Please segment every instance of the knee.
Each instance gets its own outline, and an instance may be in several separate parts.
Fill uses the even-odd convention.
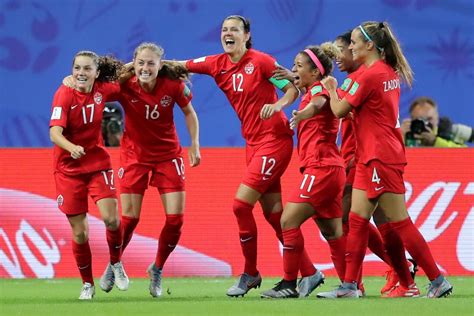
[[[239,199],[234,199],[233,204],[233,212],[237,218],[238,217],[244,215],[248,213],[251,213],[254,206],[244,201],[238,200]]]
[[[109,216],[105,218],[103,218],[103,221],[106,227],[106,229],[111,230],[115,230],[119,228],[120,222],[119,218],[115,216]]]
[[[88,233],[86,230],[82,230],[80,231],[73,231],[73,239],[77,244],[81,244],[85,243],[88,239]]]
[[[168,227],[172,228],[174,230],[180,230],[182,226],[184,221],[183,219],[183,215],[181,214],[172,214],[170,215],[166,215],[166,221],[165,225]]]

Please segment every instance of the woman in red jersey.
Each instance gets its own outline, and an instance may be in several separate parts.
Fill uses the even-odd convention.
[[[161,47],[153,43],[142,43],[135,49],[133,63],[135,75],[122,84],[119,99],[125,111],[125,128],[121,146],[121,167],[118,174],[120,180],[123,230],[123,250],[128,245],[139,220],[144,194],[149,185],[158,188],[166,215],[165,223],[160,235],[157,254],[155,260],[150,266],[148,270],[151,279],[149,288],[150,294],[154,297],[160,297],[162,290],[162,269],[169,255],[175,248],[180,238],[185,204],[185,170],[183,154],[174,123],[173,109],[176,102],[184,114],[191,141],[191,146],[188,151],[190,166],[194,167],[200,165],[199,132],[198,119],[191,102],[192,96],[191,92],[174,68],[163,64],[162,59],[164,52]],[[106,270],[104,276],[108,275],[108,285],[113,284],[113,274]]]
[[[257,267],[257,227],[252,211],[258,200],[261,205],[266,219],[276,232],[277,237],[282,241],[280,221],[282,210],[280,178],[290,162],[293,147],[292,134],[285,116],[281,109],[295,100],[299,93],[288,80],[277,80],[271,76],[277,65],[274,58],[262,52],[252,49],[250,29],[250,22],[242,16],[232,15],[223,20],[221,32],[221,41],[224,53],[181,62],[190,72],[211,75],[219,87],[225,94],[240,120],[242,134],[246,141],[246,156],[247,170],[234,198],[233,209],[239,228],[240,243],[245,260],[244,272],[227,292],[227,296],[244,296],[249,290],[260,286],[262,280]],[[303,278],[314,275],[316,270],[306,254],[300,268]],[[285,92],[282,98],[278,99],[275,87],[281,88]]]
[[[412,222],[407,212],[404,196],[405,190],[403,178],[404,167],[406,162],[403,140],[400,130],[399,115],[400,81],[411,85],[413,74],[396,38],[387,22],[365,22],[352,31],[350,48],[355,61],[367,67],[362,74],[351,83],[342,101],[337,98],[337,81],[331,76],[322,81],[331,96],[330,106],[336,117],[343,117],[353,110],[356,128],[355,132],[357,144],[357,163],[352,195],[352,205],[349,217],[349,231],[347,243],[346,270],[343,283],[338,289],[321,296],[334,298],[347,297],[358,297],[357,286],[358,276],[368,242],[368,230],[369,220],[377,206],[381,207],[390,224],[390,229],[396,230],[407,250],[421,267],[431,281],[427,294],[428,298],[443,297],[452,292],[452,286],[440,272],[423,237]],[[397,288],[397,293],[393,293],[392,297],[417,297],[420,293],[414,282],[406,287],[402,285]]]
[[[339,122],[332,112],[328,104],[329,94],[322,86],[320,81],[331,73],[333,67],[332,60],[338,53],[337,47],[331,43],[326,43],[319,46],[311,46],[302,51],[296,56],[293,68],[295,76],[295,86],[306,91],[299,106],[298,111],[293,111],[293,116],[290,124],[293,128],[297,126],[298,146],[298,151],[302,176],[300,185],[290,196],[283,212],[281,223],[284,242],[283,259],[284,277],[273,289],[263,292],[261,296],[268,298],[288,298],[301,296],[296,290],[296,281],[304,244],[304,240],[300,227],[307,219],[313,217],[330,247],[333,261],[338,273],[344,269],[345,240],[342,229],[342,216],[341,207],[342,193],[345,177],[343,162],[336,144],[337,133]],[[322,283],[322,278],[315,276],[310,285],[309,293]]]
[[[414,282],[413,278],[417,270],[417,264],[411,259],[406,261],[405,250],[402,240],[394,231],[390,229],[382,210],[378,207],[374,212],[373,217],[377,227],[369,223],[368,227],[369,231],[368,248],[375,254],[391,267],[386,273],[387,277],[387,281],[385,285],[381,290],[381,295],[387,295],[394,290],[399,282],[406,287]],[[354,130],[355,129],[353,115],[351,114],[341,118],[341,145],[340,149],[346,168],[346,183],[344,189],[342,205],[343,213],[343,222],[344,234],[347,236],[349,228],[348,220],[349,212],[351,207],[352,185],[354,181],[355,171],[357,160],[355,155],[356,151],[356,142]],[[341,53],[336,57],[336,64],[341,72],[346,72],[348,75],[341,86],[337,91],[339,99],[343,98],[351,84],[363,71],[366,67],[354,61],[351,50],[349,49],[351,34],[351,30],[337,37],[335,43],[338,47]],[[361,283],[362,270],[358,284],[361,288]],[[399,273],[403,276],[401,278],[397,277]],[[392,267],[392,260],[394,263]]]
[[[72,249],[83,283],[79,300],[91,300],[95,293],[95,288],[92,273],[92,263],[91,252],[88,240],[88,226],[86,214],[88,210],[87,196],[90,195],[98,207],[105,225],[110,254],[110,262],[112,273],[117,280],[117,285],[120,290],[126,290],[128,286],[128,278],[120,261],[122,238],[113,173],[109,156],[102,143],[101,133],[102,113],[106,102],[119,91],[119,85],[109,82],[118,78],[118,71],[122,69],[122,64],[109,57],[100,57],[92,51],[80,51],[74,56],[72,71],[72,79],[75,84],[75,88],[70,88],[63,85],[56,91],[53,102],[50,124],[50,137],[54,145],[54,174],[56,186],[58,207],[67,217],[72,229],[73,236]]]

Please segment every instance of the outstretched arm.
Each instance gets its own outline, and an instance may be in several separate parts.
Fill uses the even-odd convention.
[[[319,113],[324,105],[327,103],[327,99],[320,95],[315,95],[312,99],[306,106],[305,108],[299,111],[295,110],[292,111],[292,117],[290,120],[290,128],[295,129],[300,122],[304,120],[308,119]]]
[[[292,83],[288,83],[287,85],[282,88],[284,94],[276,103],[272,104],[265,104],[262,108],[259,116],[263,119],[268,119],[272,117],[276,112],[280,112],[284,108],[291,104],[295,101],[299,94],[298,90]]]

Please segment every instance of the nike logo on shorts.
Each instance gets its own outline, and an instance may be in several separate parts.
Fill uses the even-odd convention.
[[[305,196],[307,195],[300,194],[300,198],[308,199],[311,197],[309,196]]]
[[[375,188],[375,191],[379,191],[385,187],[383,186]]]

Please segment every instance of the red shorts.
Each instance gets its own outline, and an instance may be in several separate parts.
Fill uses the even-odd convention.
[[[297,203],[307,203],[311,205],[315,211],[313,218],[329,219],[342,217],[342,202],[343,188],[345,181],[345,173],[344,168],[337,166],[316,167],[305,168],[299,188],[293,191],[288,200],[288,202]]]
[[[120,180],[121,193],[131,193],[143,195],[148,186],[149,185],[158,188],[160,194],[185,191],[185,169],[183,157],[179,156],[178,157],[168,160],[156,163],[142,163],[135,160],[133,161],[127,161],[125,165],[120,168],[118,172],[118,176]]]
[[[74,176],[70,176],[59,172],[54,172],[55,181],[56,185],[57,199],[58,206],[61,211],[68,216],[73,216],[88,212],[88,196],[89,194],[95,203],[100,200],[106,198],[117,198],[116,189],[114,185],[114,173],[112,169]]]
[[[403,164],[385,164],[378,160],[370,160],[367,164],[357,163],[353,188],[366,191],[368,199],[376,198],[386,192],[400,194],[405,194],[405,188],[403,176],[405,165]]]
[[[248,186],[262,194],[267,193],[274,193],[281,192],[281,186],[280,179],[290,162],[293,149],[293,138],[290,136],[284,138],[265,143],[257,146],[253,146],[247,145],[246,150],[246,155],[247,169],[242,181],[242,183]]]

